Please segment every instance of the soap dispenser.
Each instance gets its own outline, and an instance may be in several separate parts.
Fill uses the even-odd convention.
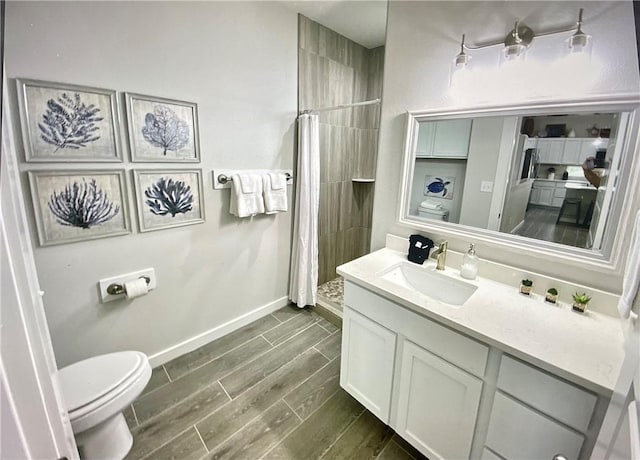
[[[467,252],[463,256],[463,260],[462,265],[460,270],[460,274],[463,278],[471,280],[475,279],[477,275],[478,269],[478,258],[475,252],[475,245],[471,243]]]

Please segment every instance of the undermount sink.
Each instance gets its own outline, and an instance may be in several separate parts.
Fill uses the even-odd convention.
[[[438,272],[433,269],[414,265],[408,262],[401,262],[379,273],[380,278],[389,281],[402,287],[416,291],[428,297],[451,305],[460,306],[464,304],[477,289],[477,286],[448,276]]]

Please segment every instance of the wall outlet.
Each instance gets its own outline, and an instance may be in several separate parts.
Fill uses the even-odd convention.
[[[481,184],[480,191],[483,192],[487,192],[491,193],[493,191],[493,187],[494,183],[491,181],[482,181]]]

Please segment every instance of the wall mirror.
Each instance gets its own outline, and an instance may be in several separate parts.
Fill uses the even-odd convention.
[[[456,111],[412,111],[407,114],[404,167],[399,222],[414,228],[435,231],[439,234],[465,237],[471,241],[501,242],[594,259],[609,260],[626,196],[637,135],[637,100],[556,104]]]

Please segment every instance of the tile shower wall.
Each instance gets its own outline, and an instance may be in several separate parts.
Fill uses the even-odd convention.
[[[319,285],[336,276],[335,267],[369,252],[374,184],[352,182],[354,178],[374,179],[375,175],[380,106],[375,105],[320,113],[320,204],[319,227]],[[299,16],[299,109],[316,108],[363,101],[381,97],[384,47],[368,49],[303,16]]]

